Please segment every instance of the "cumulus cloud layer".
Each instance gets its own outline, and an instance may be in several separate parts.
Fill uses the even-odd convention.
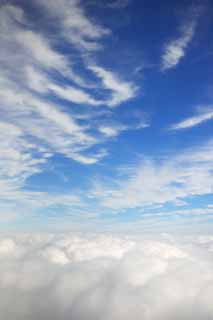
[[[178,319],[198,319],[207,320],[213,317],[212,297],[213,293],[213,276],[212,272],[213,252],[213,236],[186,236],[179,239],[167,234],[163,234],[153,238],[131,236],[93,235],[47,234],[45,235],[19,235],[0,238],[0,312],[2,319],[9,320],[70,319],[82,320],[87,319],[119,319],[126,320],[133,319]]]

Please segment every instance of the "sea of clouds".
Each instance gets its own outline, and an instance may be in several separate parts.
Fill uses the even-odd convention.
[[[143,236],[96,234],[85,235],[81,234],[24,234],[20,235],[0,236],[0,318],[4,320],[69,320],[115,320],[145,319],[184,320],[208,320],[213,319],[213,236],[203,236],[199,235],[178,237],[166,234],[155,236]]]

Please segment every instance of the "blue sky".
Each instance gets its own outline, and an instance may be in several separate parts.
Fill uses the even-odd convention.
[[[147,1],[109,0],[103,1],[89,0],[23,1],[2,1],[0,7],[0,70],[0,131],[1,135],[0,156],[0,221],[2,230],[127,230],[131,231],[212,230],[213,200],[213,89],[212,68],[213,46],[212,39],[213,29],[212,25],[213,17],[211,1]]]

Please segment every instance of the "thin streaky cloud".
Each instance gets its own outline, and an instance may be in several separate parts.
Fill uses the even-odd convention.
[[[211,140],[201,147],[187,150],[181,155],[177,155],[161,162],[150,159],[146,159],[139,165],[133,166],[132,171],[127,177],[118,177],[105,185],[96,181],[94,188],[91,192],[100,202],[103,207],[107,207],[113,210],[123,210],[137,208],[142,208],[148,205],[152,206],[158,204],[172,203],[176,205],[177,201],[187,200],[187,197],[199,195],[211,194],[212,180],[213,141]]]
[[[57,23],[60,29],[62,36],[68,41],[79,49],[85,51],[95,51],[101,49],[102,47],[101,43],[97,40],[100,40],[111,33],[109,29],[103,27],[97,23],[93,23],[86,14],[84,9],[79,0],[74,0],[70,1],[64,0],[49,1],[41,0],[37,0],[36,2],[46,13],[50,22],[53,24]]]
[[[192,127],[197,126],[201,124],[210,120],[213,120],[213,110],[212,108],[202,113],[200,112],[196,114],[197,115],[185,119],[173,125],[171,125],[169,129],[172,130],[178,130],[187,129]],[[205,107],[204,109],[206,109]]]
[[[107,105],[111,107],[115,107],[126,101],[131,99],[135,97],[137,93],[138,89],[136,85],[130,82],[126,82],[120,79],[117,75],[112,72],[101,67],[96,65],[89,65],[88,68],[89,69],[95,73],[98,78],[100,78],[105,89],[108,90],[112,91],[111,98],[107,101],[106,102]]]
[[[186,52],[195,34],[196,29],[198,21],[199,13],[200,15],[199,9],[195,10],[191,11],[193,12],[189,12],[189,21],[185,22],[181,25],[180,26],[180,35],[177,37],[167,42],[164,47],[163,54],[161,58],[161,70],[163,71],[171,69],[176,67],[186,54]]]
[[[131,0],[115,0],[111,1],[108,1],[108,2],[105,6],[109,8],[116,9],[121,9],[125,8],[130,4]]]
[[[118,119],[116,128],[102,127],[103,119],[94,127],[92,119],[88,117],[86,123],[75,117],[73,109],[76,108],[81,116],[93,113],[98,118],[102,111],[113,105],[118,105],[134,97],[134,86],[132,82],[123,81],[114,69],[107,73],[104,66],[100,65],[103,81],[96,81],[92,87],[94,71],[88,69],[84,59],[84,54],[88,52],[92,59],[92,52],[103,47],[102,39],[111,34],[110,29],[102,26],[87,16],[82,3],[76,0],[50,2],[37,0],[30,4],[37,11],[41,10],[43,18],[47,22],[38,24],[37,15],[32,18],[28,10],[24,6],[10,2],[0,5],[0,41],[1,45],[0,56],[1,73],[0,78],[0,95],[1,101],[0,114],[1,118],[0,129],[2,140],[0,148],[0,195],[2,207],[8,212],[14,212],[14,205],[20,208],[17,212],[17,216],[23,216],[25,212],[33,212],[42,207],[48,208],[67,205],[71,208],[76,205],[75,196],[69,191],[66,198],[62,196],[60,191],[53,195],[49,192],[34,192],[26,189],[31,178],[37,175],[48,174],[47,167],[55,156],[87,166],[94,165],[108,155],[108,146],[101,145],[114,136],[118,136],[124,129],[122,122]],[[75,63],[72,55],[72,51],[78,51],[79,62]],[[59,48],[62,43],[68,48],[66,53]],[[81,64],[82,72],[78,72],[77,63]],[[91,106],[99,106],[91,111]],[[96,146],[95,154],[92,148]]]

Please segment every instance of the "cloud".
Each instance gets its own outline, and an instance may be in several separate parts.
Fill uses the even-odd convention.
[[[109,34],[110,34],[110,30],[99,25],[90,20],[87,16],[79,0],[58,0],[53,3],[42,0],[37,0],[37,3],[44,9],[45,9],[49,19],[53,24],[57,23],[61,31],[63,37],[73,44],[78,48],[84,50],[92,51],[100,49],[101,45],[96,41]]]
[[[11,78],[13,79],[12,74],[13,68],[19,68],[22,75],[21,67],[31,65],[47,69],[54,69],[62,73],[66,72],[71,67],[67,58],[55,50],[53,44],[43,33],[32,30],[28,24],[27,14],[23,8],[13,5],[2,5],[0,14],[1,20],[0,26],[1,26],[0,36],[2,48],[0,56],[0,60],[3,67],[7,67]],[[12,37],[7,37],[8,33],[10,33]],[[32,20],[30,24],[34,24]],[[15,50],[16,54],[12,54]],[[24,29],[23,25],[26,25]]]
[[[13,124],[6,122],[0,121],[0,134],[2,138],[2,142],[0,148],[0,182],[1,190],[0,194],[1,198],[6,200],[7,202],[10,198],[10,196],[15,196],[23,186],[25,180],[30,176],[39,172],[40,172],[40,166],[43,165],[47,161],[48,155],[43,151],[35,150],[37,149],[36,145],[26,141],[24,138],[24,133],[21,128]],[[36,152],[37,156],[32,155]]]
[[[104,125],[106,126],[102,125],[104,126],[100,126],[99,129],[100,132],[107,137],[114,137],[118,135],[119,135],[120,132],[126,130],[124,129],[128,129],[124,126],[110,126]]]
[[[179,62],[183,59],[186,53],[186,51],[190,43],[194,36],[196,28],[198,22],[198,18],[200,14],[200,9],[198,8],[193,8],[193,10],[191,10],[189,16],[191,17],[184,24],[180,26],[180,36],[176,38],[169,41],[164,47],[164,53],[163,51],[161,66],[162,70],[166,70],[171,69],[177,66]]]
[[[64,205],[68,204],[75,204],[80,202],[77,196],[73,196],[70,192],[68,196],[56,195],[57,194],[52,195],[45,192],[34,192],[25,190],[25,185],[28,178],[43,171],[43,167],[47,164],[48,160],[52,155],[49,147],[39,144],[35,141],[32,142],[30,136],[26,139],[26,134],[24,126],[23,127],[4,121],[0,121],[0,134],[2,138],[2,142],[0,148],[0,182],[1,212],[5,214],[8,212],[9,216],[16,218],[17,217],[13,213],[15,209],[16,214],[20,209],[21,213],[25,209],[21,206],[28,207],[29,211],[38,207],[49,205],[55,205],[60,203]],[[30,130],[34,130],[36,129],[31,127]]]
[[[185,215],[213,215],[213,208],[206,206],[208,207],[202,208],[188,209],[178,210],[174,212],[174,214]]]
[[[31,31],[25,31],[17,30],[17,32],[14,36],[14,37],[18,44],[19,44],[25,48],[27,52],[29,52],[30,56],[41,66],[47,68],[53,68],[61,71],[65,70],[67,66],[67,62],[65,57],[61,54],[51,48],[46,38],[39,34]]]
[[[170,126],[170,130],[178,130],[190,128],[201,124],[206,121],[211,120],[213,119],[213,114],[212,107],[202,107],[201,109],[200,107],[196,115],[188,118],[178,123],[174,124]]]
[[[131,208],[139,208],[151,205],[171,203],[175,204],[179,200],[187,200],[187,197],[192,196],[210,194],[212,191],[212,165],[213,155],[212,140],[201,147],[187,150],[180,155],[178,155],[160,160],[145,159],[141,164],[131,167],[125,171],[125,176],[113,179],[106,184],[96,181],[94,189],[91,191],[91,195],[95,197],[100,202],[102,206],[110,208],[114,210],[119,210]]]
[[[88,94],[81,90],[71,87],[72,86],[67,87],[63,87],[58,85],[52,84],[49,85],[49,90],[51,91],[59,97],[60,97],[65,100],[73,102],[79,104],[88,104],[97,106],[105,103],[102,102],[104,101],[99,101],[94,99],[88,95]]]
[[[123,82],[113,71],[106,73],[114,82],[115,88],[104,82],[97,85],[93,83],[94,71],[88,70],[85,58],[85,54],[92,56],[92,52],[102,48],[102,41],[111,31],[87,15],[81,0],[66,0],[50,2],[41,0],[36,0],[27,6],[23,3],[11,1],[6,2],[1,5],[0,16],[0,65],[1,69],[0,82],[0,97],[1,101],[0,118],[0,130],[2,141],[0,148],[0,185],[1,209],[10,217],[17,217],[13,214],[16,204],[21,209],[16,211],[21,215],[34,211],[38,208],[58,205],[67,206],[80,206],[79,194],[74,195],[71,191],[64,198],[60,193],[36,192],[28,189],[30,184],[29,180],[36,174],[41,174],[48,171],[50,161],[59,155],[71,161],[76,161],[83,165],[93,165],[100,161],[109,153],[102,144],[113,136],[100,134],[99,125],[95,126],[89,116],[86,122],[76,116],[80,114],[82,118],[86,115],[93,113],[93,118],[100,118],[102,108],[106,110],[110,103],[118,105],[133,96],[133,84],[129,82]],[[104,67],[99,67],[102,72],[106,72]],[[74,58],[77,52],[78,62]],[[92,147],[96,147],[95,155]],[[98,87],[100,94],[96,94]],[[81,70],[78,74],[75,70]]]
[[[181,205],[179,210],[175,209],[167,211],[163,208],[163,206],[158,208],[156,207],[151,207],[151,211],[150,212],[148,208],[144,208],[142,218],[138,219],[137,224],[132,223],[131,228],[132,231],[134,226],[135,229],[142,227],[146,222],[146,225],[150,225],[152,224],[156,226],[157,226],[158,222],[163,218],[165,219],[165,217],[167,222],[167,226],[171,227],[171,223],[168,223],[168,220],[173,217],[177,217],[180,219],[187,218],[194,222],[196,222],[198,226],[200,224],[199,223],[204,221],[205,218],[207,222],[208,223],[213,216],[213,208],[212,208],[208,206],[199,207],[195,208],[187,207],[187,203],[186,203],[182,205],[184,206],[182,207]],[[177,221],[175,225],[176,231],[178,227],[178,225]],[[185,229],[186,226],[186,222],[185,224],[182,219],[182,222],[184,226]],[[165,224],[161,229],[165,228]],[[177,204],[176,204],[176,208],[179,205]],[[162,220],[161,222],[161,228],[162,226]]]
[[[113,1],[108,1],[110,2],[105,5],[105,6],[109,8],[116,9],[121,9],[125,8],[130,4],[130,0],[111,0]]]
[[[100,125],[99,124],[99,129],[100,133],[104,135],[106,137],[114,137],[118,136],[121,132],[132,130],[140,130],[149,127],[149,123],[143,119],[144,120],[139,120],[138,123],[134,123],[134,125],[128,124],[116,123],[108,123],[106,122]]]
[[[94,72],[101,80],[105,89],[108,90],[112,91],[112,93],[111,97],[106,103],[109,107],[114,107],[135,97],[137,92],[137,87],[133,83],[125,82],[119,79],[115,74],[110,71],[98,66],[94,65],[91,65],[87,67]]]
[[[117,319],[130,320],[134,314],[134,319],[155,320],[161,318],[168,319],[209,319],[213,316],[212,299],[213,290],[212,261],[212,237],[205,235],[176,236],[167,234],[150,237],[146,235],[139,237],[129,235],[123,236],[109,235],[49,234],[19,235],[2,236],[0,240],[0,291],[1,295],[0,308],[2,317],[6,320],[44,319],[42,318],[54,320],[61,318],[67,320],[71,318],[76,320],[91,319],[113,320]],[[10,306],[14,298],[16,303]]]
[[[90,155],[76,154],[72,155],[73,159],[87,165],[94,164],[96,163],[106,156],[108,154],[107,150],[103,149],[98,152],[98,153]]]

